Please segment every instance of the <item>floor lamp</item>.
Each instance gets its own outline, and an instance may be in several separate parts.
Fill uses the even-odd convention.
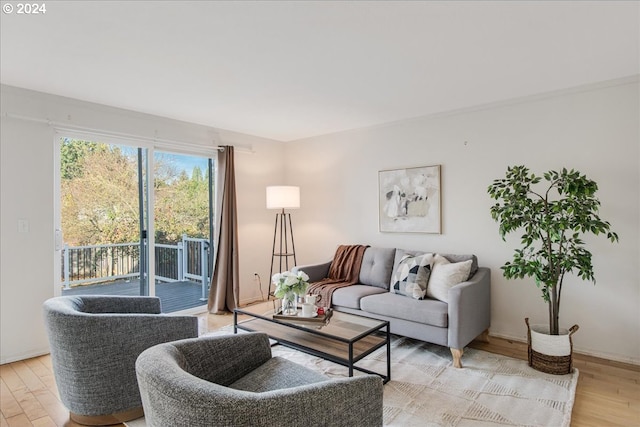
[[[277,209],[282,210],[276,214],[274,231],[272,255],[271,268],[269,279],[269,291],[268,295],[271,295],[271,278],[274,273],[274,263],[277,257],[279,261],[279,268],[278,272],[289,271],[289,258],[293,259],[292,267],[296,265],[296,260],[294,240],[290,213],[286,213],[284,209],[296,209],[300,207],[300,188],[296,186],[268,186],[266,189],[266,205],[267,209]],[[283,265],[286,267],[283,271]]]

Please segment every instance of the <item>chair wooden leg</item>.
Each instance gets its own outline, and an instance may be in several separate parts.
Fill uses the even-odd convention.
[[[137,407],[132,409],[114,414],[91,416],[76,414],[70,411],[70,416],[71,420],[78,424],[92,426],[104,426],[108,425],[121,424],[124,422],[139,418],[144,416],[143,407]]]
[[[461,360],[464,350],[465,349],[460,349],[450,348],[451,353],[453,358],[453,366],[456,368],[462,368],[462,365]]]

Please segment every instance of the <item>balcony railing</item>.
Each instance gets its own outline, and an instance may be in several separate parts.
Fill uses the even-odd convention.
[[[62,282],[65,289],[79,285],[114,281],[122,279],[139,278],[140,274],[139,258],[140,254],[140,246],[139,242],[100,245],[72,246],[65,245],[62,252]],[[182,240],[175,245],[161,244],[155,244],[155,275],[156,281],[162,282],[189,281],[200,282],[203,289],[202,298],[206,299],[209,281],[211,251],[209,243],[206,239],[192,238],[183,235]]]

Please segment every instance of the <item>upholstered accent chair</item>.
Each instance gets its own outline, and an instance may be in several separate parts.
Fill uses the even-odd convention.
[[[142,406],[135,370],[135,362],[139,354],[148,347],[168,341],[198,337],[198,319],[193,316],[174,316],[161,314],[160,298],[152,297],[100,296],[62,296],[47,300],[43,305],[46,330],[48,335],[55,379],[61,400],[70,412],[70,418],[77,423],[87,425],[108,425],[134,419],[143,415]]]
[[[335,427],[382,426],[382,409],[383,381],[378,375],[365,375],[348,378],[330,379],[321,374],[283,358],[273,357],[267,335],[262,333],[250,333],[238,335],[210,336],[157,345],[144,351],[137,360],[136,367],[147,427],[272,426],[300,426],[309,427],[330,425]]]

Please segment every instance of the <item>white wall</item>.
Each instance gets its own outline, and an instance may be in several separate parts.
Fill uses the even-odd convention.
[[[265,186],[284,182],[283,157],[284,143],[177,121],[9,87],[1,86],[0,179],[0,364],[49,352],[42,319],[41,304],[48,298],[54,296],[54,128],[48,125],[10,118],[5,115],[21,115],[66,123],[70,126],[78,126],[149,137],[189,142],[195,145],[217,144],[251,146],[256,154],[236,153],[236,175],[239,212],[241,301],[247,302],[260,297],[253,275],[254,270],[262,276],[264,293],[268,284],[269,265],[273,230],[273,212],[265,209]],[[29,223],[29,233],[18,233],[18,219],[26,219]]]
[[[301,186],[302,208],[293,214],[299,265],[331,259],[337,245],[354,243],[419,249],[437,252],[475,253],[482,265],[492,268],[492,335],[526,340],[526,328],[523,319],[528,316],[536,323],[547,323],[546,306],[532,280],[506,281],[501,274],[500,266],[511,257],[519,234],[505,243],[501,239],[488,211],[492,203],[486,190],[493,179],[503,177],[508,165],[524,164],[537,174],[564,167],[578,169],[599,184],[599,197],[602,203],[601,217],[609,221],[620,236],[619,244],[610,244],[604,236],[586,238],[593,256],[597,285],[567,276],[562,298],[561,323],[565,328],[577,323],[581,327],[574,340],[576,351],[640,364],[640,302],[639,275],[640,177],[638,81],[634,78],[480,108],[302,140],[287,144],[287,184]],[[442,164],[442,234],[398,234],[378,232],[378,170]]]

